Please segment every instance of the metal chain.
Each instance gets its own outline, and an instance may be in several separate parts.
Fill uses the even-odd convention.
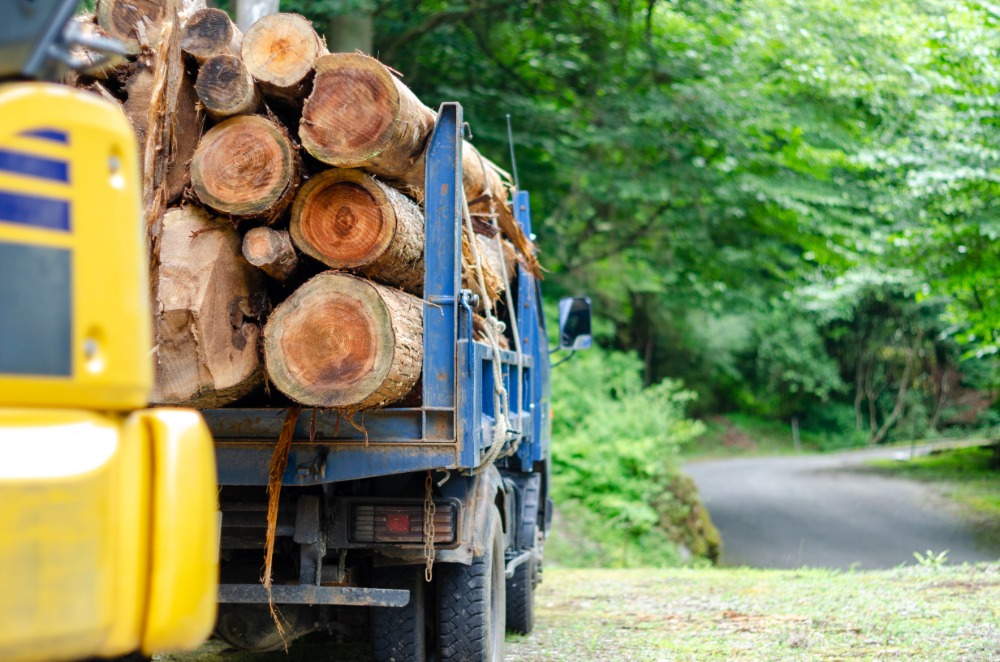
[[[428,471],[426,476],[425,483],[424,518],[423,524],[424,546],[425,568],[425,578],[426,582],[431,582],[433,565],[435,560],[436,552],[434,545],[435,533],[434,519],[436,511],[436,506],[433,500],[433,485],[432,472]]]

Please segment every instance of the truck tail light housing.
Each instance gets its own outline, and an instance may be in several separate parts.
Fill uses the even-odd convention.
[[[357,544],[422,544],[424,540],[424,505],[422,501],[409,502],[353,502],[350,507],[349,542]],[[434,527],[434,541],[436,545],[450,545],[456,541],[457,508],[453,502],[435,502]]]

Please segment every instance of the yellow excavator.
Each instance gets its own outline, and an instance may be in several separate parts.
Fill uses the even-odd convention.
[[[216,611],[219,533],[214,455],[208,430],[199,414],[191,410],[146,408],[152,383],[151,319],[136,140],[120,109],[94,95],[54,83],[70,61],[69,48],[85,39],[71,29],[78,0],[5,0],[0,32],[0,659],[18,661],[114,657],[195,648],[210,634]],[[114,44],[89,41],[88,48],[114,50]]]

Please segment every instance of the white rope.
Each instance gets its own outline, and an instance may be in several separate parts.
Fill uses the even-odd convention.
[[[468,233],[475,264],[476,277],[483,297],[486,312],[484,328],[484,334],[493,353],[492,368],[494,380],[494,409],[495,421],[492,443],[489,450],[483,460],[470,474],[475,475],[483,472],[498,459],[505,445],[511,426],[509,418],[509,395],[503,380],[499,343],[506,327],[503,322],[497,319],[493,311],[493,306],[485,286],[481,260],[466,196],[463,189],[462,194],[463,220]],[[512,322],[516,320],[511,303],[509,281],[504,263],[502,268]],[[519,360],[518,365],[518,385],[519,407],[521,399],[522,369]],[[515,345],[520,355],[520,342],[518,337],[516,323],[513,323]]]

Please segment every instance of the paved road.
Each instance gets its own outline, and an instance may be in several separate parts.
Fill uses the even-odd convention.
[[[953,504],[923,484],[850,470],[871,458],[890,457],[904,451],[879,449],[827,455],[719,460],[691,463],[684,467],[696,483],[723,540],[723,565],[770,568],[825,567],[846,569],[852,567],[875,569],[915,563],[914,552],[948,550],[949,562],[998,560],[1000,549],[987,549],[978,544],[972,525],[960,516]]]

